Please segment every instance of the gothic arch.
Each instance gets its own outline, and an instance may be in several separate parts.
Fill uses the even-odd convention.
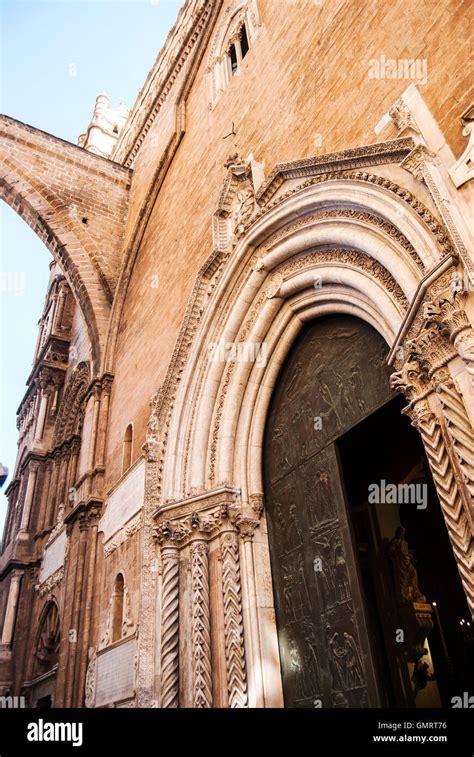
[[[34,663],[34,669],[37,674],[48,672],[57,664],[61,639],[61,627],[59,610],[55,600],[51,599],[46,603],[41,612],[38,624],[38,629],[34,651],[35,658]]]
[[[148,435],[144,549],[142,570],[143,596],[153,596],[154,575],[149,568],[156,549],[153,533],[160,543],[164,561],[161,602],[165,675],[161,694],[166,706],[176,706],[176,657],[169,658],[178,631],[172,610],[179,579],[175,570],[179,547],[187,545],[195,528],[213,535],[220,519],[228,517],[243,537],[240,553],[248,682],[237,664],[235,644],[228,640],[229,702],[247,700],[252,706],[275,703],[275,648],[270,641],[264,650],[261,641],[263,623],[269,639],[275,634],[264,610],[256,611],[251,597],[272,593],[265,574],[268,556],[263,509],[262,450],[265,421],[272,391],[283,361],[304,323],[327,313],[349,313],[372,325],[392,348],[396,345],[411,302],[419,295],[426,302],[421,314],[445,291],[450,290],[450,277],[457,263],[446,234],[427,210],[409,193],[387,180],[364,174],[347,176],[329,175],[299,186],[258,211],[239,234],[220,224],[217,248],[198,277],[165,382],[154,397]],[[454,383],[448,364],[454,360],[457,370],[467,370],[453,336],[448,339],[449,326],[438,328],[430,343],[425,338],[428,322],[420,313],[405,332],[404,353],[395,365],[401,369],[409,351],[405,344],[412,338],[421,339],[422,361],[436,360],[433,366],[416,367],[422,386],[412,395],[408,380],[395,379],[396,388],[403,388],[411,401],[408,410],[420,428],[468,600],[473,604],[472,553],[472,527],[467,496],[474,480],[473,458],[463,446],[470,428],[463,394]],[[253,360],[232,362],[209,359],[209,347],[228,343],[254,346]],[[448,395],[440,403],[432,379],[440,364],[447,373]],[[144,643],[140,657],[140,668],[146,693],[147,631],[141,624]],[[255,360],[255,346],[266,344],[265,360]],[[208,662],[198,675],[211,676],[210,650]],[[213,515],[209,509],[211,501],[224,507]],[[233,603],[231,617],[238,617],[240,601]],[[205,576],[201,553],[195,569]],[[234,566],[231,573],[238,583],[239,568]],[[210,690],[204,704],[198,706],[212,706]],[[209,602],[207,595],[196,596],[196,601]]]
[[[75,435],[79,436],[81,432],[83,419],[84,407],[83,401],[91,380],[90,373],[90,365],[86,362],[81,362],[75,370],[65,388],[61,402],[59,411],[54,430],[53,443],[55,448]]]
[[[72,235],[62,233],[48,218],[51,214],[46,201],[31,188],[26,188],[21,192],[15,189],[4,180],[0,178],[0,198],[6,202],[30,227],[44,244],[63,271],[67,281],[82,312],[88,333],[93,355],[94,364],[98,366],[100,351],[100,335],[95,312],[103,306],[101,301],[99,308],[96,300],[102,301],[100,293],[100,283],[92,265],[88,260],[86,255],[80,251],[78,242],[72,239]],[[86,286],[85,280],[96,280],[96,286]],[[77,251],[75,255],[70,251],[75,247]],[[65,241],[68,236],[68,243]]]
[[[35,232],[51,253],[63,272],[84,317],[92,350],[94,371],[98,371],[104,345],[111,303],[117,280],[120,261],[123,228],[130,183],[130,171],[120,166],[34,128],[2,115],[0,119],[0,196]],[[103,196],[107,196],[107,205],[103,203]]]

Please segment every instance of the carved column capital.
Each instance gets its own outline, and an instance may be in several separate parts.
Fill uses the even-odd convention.
[[[404,394],[409,402],[413,403],[430,392],[430,388],[428,378],[419,361],[412,353],[409,359],[405,362],[399,370],[393,373],[390,378],[390,382],[392,389]]]
[[[410,172],[417,180],[426,182],[425,178],[426,162],[428,159],[433,162],[436,158],[435,154],[424,145],[420,143],[416,145],[400,164],[402,168]],[[407,126],[409,125],[407,121]]]
[[[235,524],[244,542],[252,541],[256,528],[260,525],[260,520],[253,517],[248,517],[244,515],[239,515],[236,519]]]

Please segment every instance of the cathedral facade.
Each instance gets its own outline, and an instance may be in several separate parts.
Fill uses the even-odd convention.
[[[99,97],[89,126],[75,146],[3,115],[0,120],[1,197],[36,231],[53,256],[32,371],[18,413],[18,458],[7,488],[9,504],[0,557],[0,695],[23,696],[31,707],[443,707],[468,687],[467,672],[472,664],[474,437],[474,311],[472,237],[474,105],[469,70],[468,2],[413,0],[187,0],[130,112]]]

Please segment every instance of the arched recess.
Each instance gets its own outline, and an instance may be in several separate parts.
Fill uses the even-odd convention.
[[[72,223],[65,218],[61,227],[52,220],[54,209],[32,186],[28,186],[25,181],[12,184],[0,178],[0,199],[4,200],[30,227],[45,245],[63,272],[82,313],[87,330],[91,347],[94,370],[98,372],[104,342],[109,306],[100,278],[88,254],[72,230]]]
[[[262,448],[267,409],[281,366],[304,323],[329,313],[351,314],[373,326],[392,348],[415,294],[421,291],[418,315],[404,338],[423,336],[429,326],[422,305],[437,297],[457,263],[444,230],[416,198],[389,180],[356,172],[342,176],[326,175],[306,182],[256,213],[233,244],[216,250],[198,277],[165,382],[155,395],[148,433],[142,595],[155,596],[152,588],[156,579],[150,566],[156,555],[156,538],[161,546],[164,563],[161,594],[162,632],[159,642],[163,675],[162,706],[174,706],[181,695],[189,706],[212,706],[217,685],[196,705],[191,694],[177,693],[178,656],[169,657],[169,649],[191,630],[185,625],[182,630],[172,613],[174,593],[180,590],[176,564],[184,554],[201,578],[206,575],[206,547],[212,569],[212,540],[222,527],[239,536],[238,556],[222,579],[225,629],[234,621],[234,635],[222,639],[227,661],[228,706],[282,704],[278,697],[277,649],[272,612],[273,606],[263,501]],[[424,355],[414,369],[424,390],[413,396],[405,381],[404,389],[410,402],[408,410],[420,428],[466,594],[472,606],[474,598],[472,568],[472,532],[467,489],[461,482],[465,476],[474,482],[472,461],[461,443],[468,433],[465,399],[457,386],[441,403],[432,375],[441,364],[453,380],[448,363],[465,370],[453,338],[441,327],[432,343],[419,346]],[[141,623],[140,667],[146,692],[146,666],[153,666],[143,640],[150,644],[145,617]],[[208,628],[220,622],[219,609],[197,591],[189,601],[206,607]],[[212,677],[212,654],[205,644],[196,677]],[[239,611],[245,628],[246,674],[238,660]],[[405,346],[395,367],[402,369],[409,350]],[[427,364],[435,354],[443,358],[431,369]],[[449,420],[444,409],[450,402],[454,407]],[[194,546],[199,532],[205,547]],[[430,280],[435,283],[420,290],[421,282]],[[425,403],[425,418],[417,403]],[[234,576],[227,586],[225,576]]]
[[[90,367],[87,362],[81,362],[74,371],[64,390],[64,391],[55,425],[53,440],[53,448],[57,447],[74,436],[80,436],[82,428],[83,418],[85,409],[83,401],[91,380]]]
[[[38,631],[34,651],[35,658],[34,665],[34,672],[38,675],[44,674],[50,671],[57,665],[61,638],[61,626],[58,606],[54,600],[50,600],[44,607],[41,614],[38,626]]]

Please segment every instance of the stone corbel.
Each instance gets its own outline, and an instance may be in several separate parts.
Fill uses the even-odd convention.
[[[398,132],[398,137],[405,137],[410,136],[418,139],[422,136],[420,130],[414,119],[412,114],[407,104],[401,98],[397,100],[389,111],[389,115]]]
[[[450,169],[449,174],[456,188],[458,189],[467,182],[474,178],[474,104],[471,104],[463,113],[460,117],[461,122],[463,126],[462,135],[468,138],[468,142],[462,155]]]
[[[411,173],[417,180],[422,181],[427,184],[426,177],[425,179],[428,169],[427,160],[429,159],[433,162],[437,160],[435,154],[424,145],[420,143],[415,146],[405,158],[401,161],[400,166]]]

